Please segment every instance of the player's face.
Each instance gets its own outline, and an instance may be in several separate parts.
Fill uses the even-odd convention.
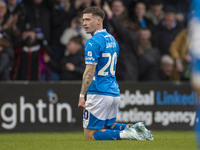
[[[98,27],[100,22],[99,21],[99,17],[98,16],[94,16],[90,13],[88,14],[83,14],[83,25],[85,29],[87,34],[92,34],[93,35],[94,34],[97,29],[98,31]]]

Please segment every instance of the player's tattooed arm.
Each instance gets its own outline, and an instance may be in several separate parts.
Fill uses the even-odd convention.
[[[83,75],[82,84],[81,90],[80,94],[81,94],[85,95],[87,91],[87,90],[89,87],[91,83],[94,76],[95,71],[96,67],[96,65],[86,65],[86,68]]]
[[[87,90],[89,87],[92,81],[95,71],[96,65],[86,65],[86,68],[83,75],[82,85],[79,99],[78,107],[83,109],[84,110],[86,109],[85,102],[84,94],[85,95],[87,91]]]

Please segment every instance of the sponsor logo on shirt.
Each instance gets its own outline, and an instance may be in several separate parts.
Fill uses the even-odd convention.
[[[85,60],[88,61],[95,61],[95,58],[91,57],[87,57],[86,55]]]

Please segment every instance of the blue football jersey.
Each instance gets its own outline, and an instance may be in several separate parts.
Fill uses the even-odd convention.
[[[109,95],[112,96],[120,96],[120,93],[118,84],[116,80],[115,73],[116,65],[119,54],[119,47],[117,42],[111,34],[110,34],[104,29],[105,30],[98,31],[94,34],[92,38],[87,41],[85,45],[85,61],[86,65],[89,64],[96,65],[96,68],[93,80],[87,92],[89,94]]]

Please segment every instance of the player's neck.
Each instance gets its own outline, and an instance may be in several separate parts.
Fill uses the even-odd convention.
[[[103,28],[99,29],[98,29],[94,31],[95,32],[90,35],[94,36],[93,35],[104,30]]]
[[[92,37],[97,31],[99,31],[103,30],[103,26],[101,25],[99,26],[98,26],[96,30],[92,33],[91,32]]]

